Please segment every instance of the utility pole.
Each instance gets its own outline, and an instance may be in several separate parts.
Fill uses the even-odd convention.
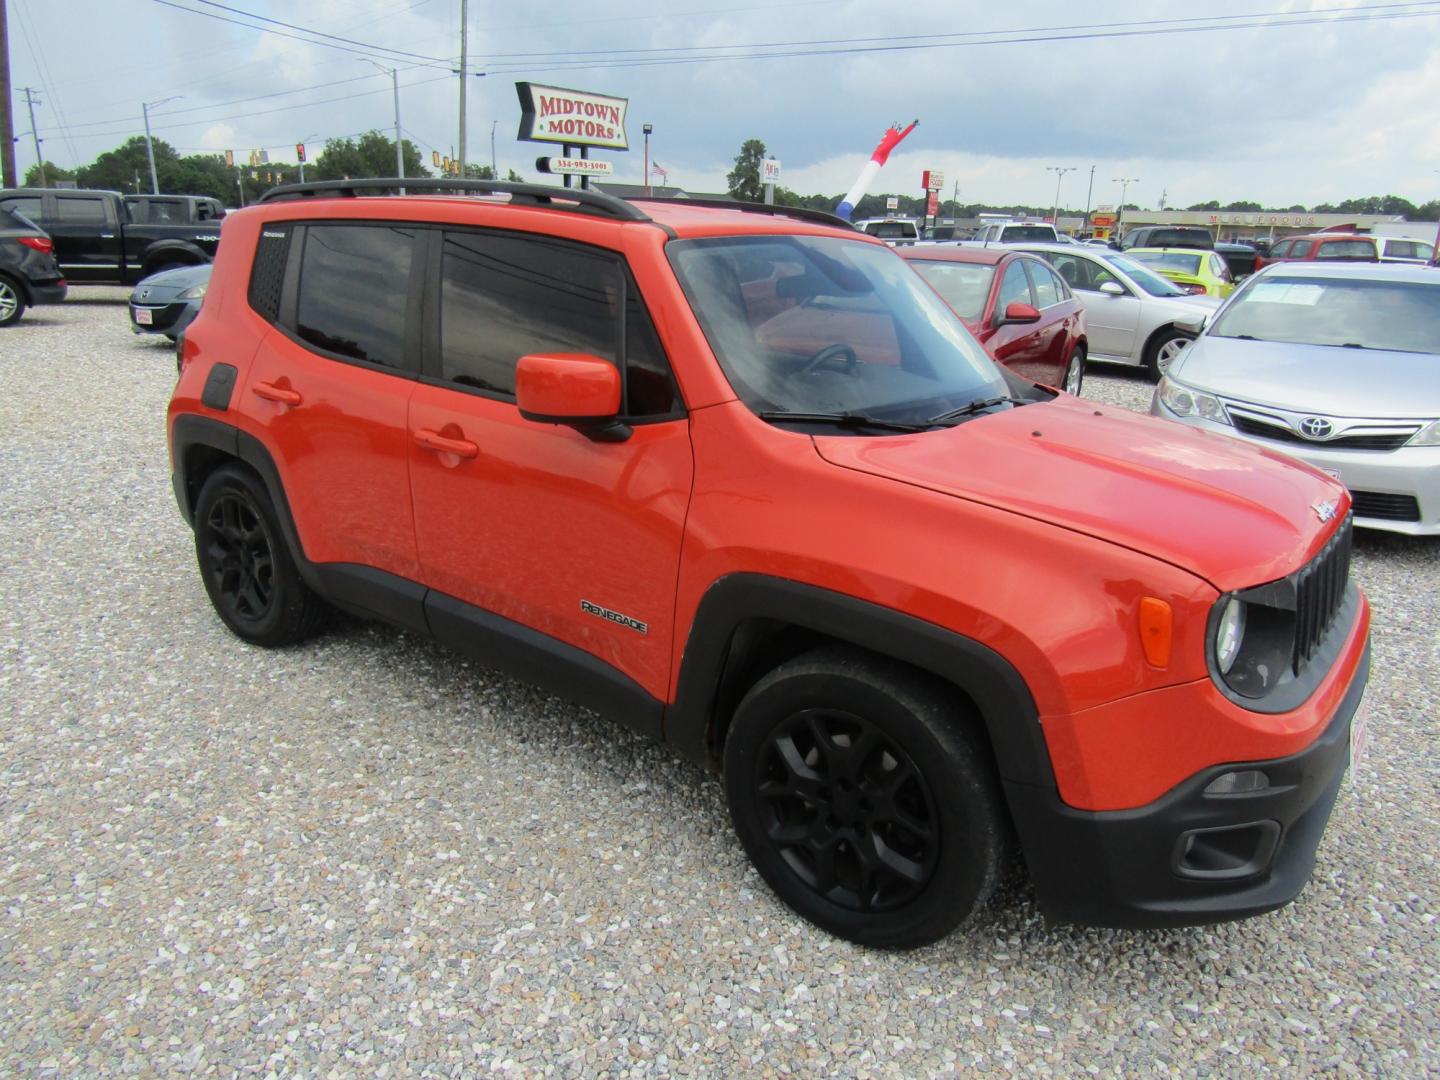
[[[20,180],[16,168],[14,145],[15,141],[12,104],[11,76],[10,71],[8,33],[7,0],[0,0],[0,181],[7,187],[20,187]]]
[[[1093,193],[1093,185],[1096,166],[1092,165],[1090,168],[1089,184],[1087,190],[1087,198],[1085,216],[1085,222],[1087,229],[1089,220]]]
[[[490,140],[491,144],[492,172],[491,180],[499,180],[496,153],[496,148],[495,135],[498,124],[498,119],[492,122],[492,130]]]
[[[459,176],[463,179],[466,175],[465,165],[467,156],[467,38],[468,29],[467,0],[461,0],[460,13],[459,130],[458,146]]]
[[[21,88],[25,94],[31,126],[31,133],[33,137],[41,188],[48,186],[41,149],[41,143],[35,121],[34,114],[34,105],[38,103],[33,96],[35,92],[30,87]]]
[[[1072,171],[1076,171],[1076,167],[1046,167],[1046,171],[1053,171],[1057,173],[1057,185],[1054,206],[1052,213],[1052,223],[1058,232],[1059,225],[1058,218],[1058,207],[1060,195],[1061,182],[1065,173]]]
[[[365,58],[362,60],[391,75],[394,100],[394,118],[396,157],[397,164],[396,173],[397,178],[403,180],[405,175],[404,171],[403,148],[401,139],[400,100],[398,90],[398,69],[385,67],[372,59]],[[398,189],[400,194],[406,194],[403,183]]]
[[[953,181],[952,194],[952,223],[958,223],[958,178]]]
[[[183,95],[175,95],[156,102],[146,103],[142,102],[142,115],[144,122],[146,145],[150,176],[152,187],[152,194],[159,194],[158,181],[153,150],[153,145],[148,118],[148,109],[177,99]]]

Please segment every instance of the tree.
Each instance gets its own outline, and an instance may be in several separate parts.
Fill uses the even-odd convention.
[[[1257,202],[1245,200],[1235,200],[1226,204],[1223,209],[1227,211],[1250,212],[1258,212],[1263,209],[1262,205]]]
[[[65,169],[49,161],[45,161],[43,171],[45,179],[45,186],[54,186],[57,180],[74,180],[76,175],[74,171]],[[25,174],[23,185],[27,187],[41,187],[41,170],[39,165],[32,165]]]
[[[1198,203],[1187,207],[1187,210],[1192,212],[1203,211],[1217,211],[1221,209],[1219,201],[1213,199],[1206,202]]]
[[[150,190],[150,175],[145,136],[133,136],[119,147],[101,154],[93,163],[76,170],[76,180],[82,187],[112,190],[131,193]],[[153,148],[156,171],[162,191],[178,192],[179,188],[172,183],[174,168],[180,159],[173,147],[162,139],[154,138]]]
[[[350,138],[327,140],[324,150],[316,160],[312,171],[314,179],[323,180],[394,177],[396,169],[395,141],[377,130],[371,130],[354,139]],[[402,148],[406,175],[420,178],[432,175],[423,165],[419,152],[411,141],[403,139]]]
[[[762,140],[752,138],[745,141],[735,159],[735,167],[727,176],[728,190],[733,197],[742,201],[759,202],[763,200],[763,185],[760,178],[761,162],[766,158],[766,147]]]

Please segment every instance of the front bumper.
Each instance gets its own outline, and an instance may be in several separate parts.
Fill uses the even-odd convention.
[[[1123,928],[1155,928],[1227,921],[1272,911],[1295,899],[1310,877],[1316,851],[1349,762],[1350,729],[1369,678],[1368,644],[1348,689],[1325,731],[1303,751],[1278,759],[1217,765],[1203,769],[1148,805],[1128,810],[1092,812],[1069,807],[1053,789],[1005,781],[1005,790],[1043,912],[1056,920]],[[1246,794],[1206,794],[1206,786],[1225,773],[1254,769],[1268,774],[1269,787]]]
[[[1419,536],[1440,535],[1440,447],[1403,447],[1387,451],[1339,449],[1268,439],[1239,432],[1235,427],[1192,416],[1178,417],[1156,395],[1151,406],[1152,415],[1245,441],[1275,452],[1288,454],[1338,478],[1351,493],[1356,526]]]
[[[192,321],[199,308],[199,304],[193,301],[185,300],[161,305],[142,305],[131,302],[129,308],[132,331],[136,333],[162,333],[173,337],[179,335]],[[139,321],[141,317],[138,313],[143,310],[149,313],[150,322],[146,324]]]

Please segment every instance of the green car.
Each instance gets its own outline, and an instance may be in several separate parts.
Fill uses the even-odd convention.
[[[1204,295],[1220,298],[1228,297],[1235,289],[1234,277],[1222,257],[1213,251],[1188,248],[1137,248],[1127,249],[1124,254],[1167,278],[1192,295]]]

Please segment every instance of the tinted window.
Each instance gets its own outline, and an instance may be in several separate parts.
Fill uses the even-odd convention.
[[[303,340],[331,353],[392,367],[406,367],[404,352],[405,320],[415,230],[386,225],[314,225],[306,230],[297,307],[296,333]]]
[[[1056,241],[1056,233],[1052,227],[1045,225],[1021,225],[1017,226],[1005,226],[1002,231],[1004,243],[1019,243],[1052,242]]]
[[[1011,303],[1032,304],[1032,297],[1022,261],[1011,262],[1004,274],[995,307],[996,315],[1002,315]]]
[[[590,354],[616,363],[618,318],[615,310],[621,285],[620,265],[615,258],[572,246],[526,237],[486,234],[446,233],[442,266],[441,319],[442,377],[460,384],[513,395],[516,363],[525,354],[553,352]]]
[[[1374,245],[1369,240],[1354,239],[1322,242],[1315,256],[1316,259],[1329,259],[1372,260],[1377,256]]]
[[[104,201],[95,197],[56,197],[57,221],[67,224],[103,224],[106,220]]]
[[[38,222],[41,218],[41,198],[30,196],[18,196],[5,199],[4,206],[25,216],[29,221]]]
[[[1036,306],[1043,309],[1059,302],[1062,298],[1059,288],[1054,276],[1047,267],[1037,262],[1025,261],[1030,274],[1036,298]]]

